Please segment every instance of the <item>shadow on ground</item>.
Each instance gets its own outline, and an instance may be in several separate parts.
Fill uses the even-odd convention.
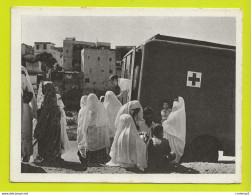
[[[143,172],[136,168],[127,168],[126,170],[134,173],[143,174],[151,174],[155,173],[160,174],[173,173],[190,174],[199,174],[200,172],[194,169],[185,167],[179,164],[169,164],[165,169],[153,170],[147,169]]]
[[[75,171],[85,171],[88,169],[79,163],[75,162],[62,161],[56,162],[51,162],[41,161],[43,162],[35,163],[34,163],[35,165],[45,167],[49,167],[58,168],[67,169]]]

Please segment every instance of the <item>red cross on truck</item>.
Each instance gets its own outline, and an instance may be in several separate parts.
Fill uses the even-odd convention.
[[[214,162],[218,161],[218,151],[222,150],[224,155],[231,156],[235,156],[235,78],[236,48],[232,46],[194,40],[165,36],[157,34],[139,46],[133,49],[125,55],[122,61],[122,77],[127,78],[132,80],[132,87],[127,101],[132,100],[139,100],[143,107],[149,106],[154,109],[154,122],[161,122],[160,112],[162,108],[163,100],[169,99],[172,100],[177,96],[183,97],[185,102],[186,116],[186,143],[185,152],[183,156],[183,161],[201,161]]]

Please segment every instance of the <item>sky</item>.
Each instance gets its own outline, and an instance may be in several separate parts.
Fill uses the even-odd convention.
[[[110,42],[113,49],[116,46],[136,46],[153,36],[157,34],[200,40],[236,46],[236,27],[235,18],[231,17],[173,17],[167,16],[163,17],[136,16],[132,17],[128,16],[121,17],[115,16],[108,17],[88,16],[22,16],[22,43],[34,46],[34,42],[54,42],[58,48],[63,46],[63,40],[67,37],[75,37],[78,41],[98,42]]]

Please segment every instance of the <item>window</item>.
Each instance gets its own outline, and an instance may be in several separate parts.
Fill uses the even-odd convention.
[[[36,44],[36,49],[39,50],[39,44]]]
[[[89,78],[85,78],[85,82],[87,83],[91,82],[89,80]]]
[[[109,61],[112,61],[112,58],[109,58]]]
[[[113,72],[113,70],[109,70],[109,73],[112,74]]]
[[[98,60],[100,60],[100,57],[98,57]]]
[[[45,44],[43,44],[43,49],[46,50],[47,49],[47,45]]]
[[[66,50],[66,53],[68,53],[68,50]]]
[[[88,56],[88,59],[90,59],[90,56]]]
[[[104,70],[101,70],[101,72],[104,72]]]
[[[93,82],[93,85],[97,84],[95,83],[97,82]]]

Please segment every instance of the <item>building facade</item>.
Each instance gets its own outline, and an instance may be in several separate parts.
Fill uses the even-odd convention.
[[[109,77],[114,74],[116,73],[115,58],[115,50],[108,49],[86,48],[81,51],[81,70],[84,74],[84,88],[85,94],[90,94],[88,93],[93,92],[97,94],[101,93],[105,91],[109,88]]]
[[[35,42],[34,45],[34,53],[35,57],[36,55],[44,53],[44,52],[52,54],[52,55],[56,60],[59,66],[62,67],[63,65],[63,55],[61,51],[63,49],[59,47],[55,47],[55,44],[50,42]]]
[[[21,45],[21,54],[22,56],[28,54],[33,54],[33,50],[32,46],[24,44],[23,42]]]
[[[81,50],[84,48],[95,48],[96,46],[96,44],[91,42],[78,41],[77,42],[75,38],[65,38],[67,39],[63,40],[63,66],[64,70],[69,71],[81,71]]]

